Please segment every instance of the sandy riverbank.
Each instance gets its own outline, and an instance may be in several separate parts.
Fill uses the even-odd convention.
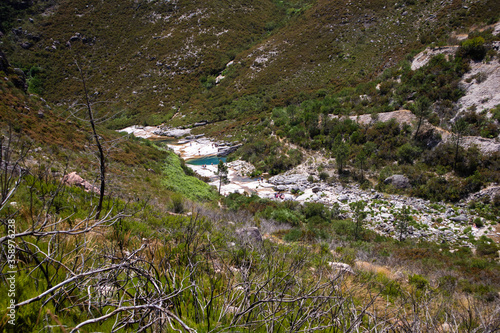
[[[189,164],[189,160],[203,158],[216,157],[219,151],[219,146],[217,142],[213,141],[208,138],[203,137],[198,139],[186,140],[180,140],[181,143],[167,144],[175,153],[188,162],[190,168],[202,177],[206,177],[211,180],[210,184],[219,188],[219,181],[217,175],[217,163],[202,165],[197,165]],[[252,165],[243,161],[239,160],[227,163],[229,183],[221,185],[221,194],[226,195],[236,192],[241,193],[247,192],[248,194],[255,193],[262,197],[274,197],[273,185],[258,179],[251,179],[246,175],[254,169]]]

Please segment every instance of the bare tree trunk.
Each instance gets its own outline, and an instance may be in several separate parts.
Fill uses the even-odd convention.
[[[85,103],[88,111],[89,119],[92,129],[94,138],[99,151],[100,169],[100,182],[101,180],[100,189],[100,193],[98,205],[96,210],[96,214],[95,219],[99,219],[102,208],[104,196],[105,188],[105,174],[106,170],[105,163],[105,159],[101,143],[100,142],[99,137],[96,131],[95,126],[91,105],[89,100],[88,95],[85,78],[83,72],[76,61],[75,62],[80,74],[84,90],[85,99]]]
[[[459,154],[460,137],[458,133],[457,135],[455,149],[455,153],[453,169],[456,171],[457,167],[458,160]]]
[[[418,125],[417,123],[417,128],[414,135],[414,140],[416,140],[423,120],[424,115],[420,115],[419,118]]]

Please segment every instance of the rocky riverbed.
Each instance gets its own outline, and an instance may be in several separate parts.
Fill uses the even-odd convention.
[[[404,213],[404,207],[412,220],[404,237],[423,239],[438,242],[446,242],[456,246],[472,246],[471,240],[484,235],[494,238],[500,238],[500,233],[496,230],[497,221],[489,221],[476,215],[468,209],[465,203],[454,205],[443,203],[434,203],[418,198],[380,193],[373,189],[363,190],[356,184],[327,183],[319,181],[317,170],[318,165],[329,165],[330,161],[318,155],[313,161],[309,160],[286,173],[267,178],[251,178],[247,176],[254,170],[252,164],[239,160],[227,163],[229,183],[221,185],[221,194],[226,195],[235,192],[253,194],[273,200],[293,200],[301,203],[310,202],[318,202],[337,209],[342,217],[352,217],[351,203],[358,201],[366,202],[365,212],[368,214],[364,225],[378,233],[394,237],[400,237],[396,227],[399,216]],[[171,149],[187,161],[216,156],[224,156],[239,147],[238,145],[217,141],[199,135],[197,136],[186,136],[182,139],[168,144]],[[217,163],[189,166],[198,174],[209,179],[210,184],[218,188]],[[150,138],[157,138],[154,127],[133,127],[124,130],[135,135]],[[500,193],[500,186],[489,189],[488,195]],[[392,178],[404,185],[404,176]]]
[[[343,185],[339,183],[328,183],[319,181],[315,171],[319,164],[328,164],[328,160],[318,157],[314,162],[308,161],[285,173],[265,179],[247,177],[253,170],[253,165],[240,160],[227,163],[229,171],[228,177],[230,182],[221,186],[221,192],[224,196],[234,192],[253,194],[273,200],[293,200],[301,203],[310,202],[316,202],[324,204],[330,207],[337,206],[341,216],[350,217],[354,214],[351,210],[350,203],[358,201],[366,201],[365,213],[367,213],[366,226],[378,233],[394,237],[400,237],[396,228],[398,218],[403,212],[403,207],[407,208],[408,214],[412,220],[404,237],[423,239],[439,242],[445,242],[459,246],[472,246],[471,239],[480,237],[481,235],[500,236],[495,229],[497,221],[488,221],[471,213],[465,204],[454,205],[442,203],[434,203],[418,198],[380,193],[372,189],[368,190],[361,189],[358,184],[350,185]],[[170,146],[185,159],[196,157],[213,155],[217,153],[215,143],[205,137],[178,145]],[[189,165],[193,170],[203,176],[211,179],[211,185],[218,187],[219,183],[216,175],[217,164],[203,166]],[[395,179],[404,187],[404,176],[390,178]],[[474,225],[478,220],[481,227]]]
[[[446,242],[457,245],[471,246],[470,241],[472,237],[476,238],[482,235],[499,236],[495,229],[496,222],[483,219],[470,213],[464,204],[456,206],[443,203],[432,203],[422,199],[398,195],[392,195],[380,193],[374,190],[361,190],[358,185],[343,185],[339,183],[330,184],[309,182],[305,174],[290,174],[272,177],[268,180],[275,188],[284,192],[299,192],[295,195],[286,195],[285,198],[302,202],[319,202],[331,207],[337,206],[341,215],[352,217],[353,213],[350,206],[351,202],[362,201],[367,203],[365,210],[367,217],[365,221],[367,227],[382,234],[398,238],[399,234],[396,228],[398,217],[402,215],[405,206],[408,210],[408,214],[413,221],[409,223],[408,232],[403,236],[439,242]],[[480,229],[473,223],[478,217],[483,225]]]

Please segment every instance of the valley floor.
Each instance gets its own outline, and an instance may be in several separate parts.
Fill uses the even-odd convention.
[[[353,213],[350,204],[359,201],[366,201],[365,211],[368,215],[366,219],[366,226],[381,234],[398,238],[396,224],[405,207],[409,208],[409,213],[413,221],[408,230],[407,237],[432,241],[446,242],[458,247],[465,246],[473,247],[470,241],[485,235],[492,238],[500,238],[500,233],[495,229],[496,222],[487,220],[471,213],[463,202],[455,206],[443,203],[433,203],[426,200],[400,195],[392,195],[380,193],[374,190],[363,190],[357,185],[321,182],[315,175],[318,165],[333,165],[333,162],[319,155],[310,158],[301,164],[283,174],[270,177],[249,178],[247,174],[251,173],[254,168],[250,163],[240,160],[227,163],[229,184],[221,184],[221,194],[226,195],[236,192],[241,193],[254,194],[260,197],[278,201],[290,200],[302,203],[309,202],[315,202],[322,203],[330,207],[336,205],[345,217],[352,217]],[[190,167],[199,175],[210,179],[210,184],[219,189],[219,183],[216,164],[200,165],[189,164],[189,160],[208,157],[217,155],[219,143],[206,137],[200,137],[187,140],[169,142],[168,146],[181,157],[186,160]],[[482,226],[478,227],[474,222],[480,219]]]

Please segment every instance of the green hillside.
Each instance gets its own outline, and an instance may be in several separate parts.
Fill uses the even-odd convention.
[[[280,106],[301,102],[319,89],[334,91],[373,79],[385,69],[394,66],[411,52],[429,44],[440,45],[449,42],[452,32],[468,32],[469,27],[493,22],[499,10],[497,1],[475,2],[465,5],[458,1],[391,1],[345,2],[337,1],[259,1],[253,3],[210,1],[200,4],[189,1],[164,2],[156,1],[138,1],[102,2],[66,1],[34,2],[30,8],[17,10],[17,20],[4,24],[3,48],[16,66],[27,70],[37,68],[31,87],[52,102],[70,104],[79,95],[79,86],[74,82],[75,70],[73,64],[76,59],[88,70],[91,90],[103,100],[113,103],[122,116],[111,125],[116,127],[137,123],[158,124],[168,120],[178,111],[191,115],[186,120],[219,119],[250,116]],[[214,82],[219,74],[226,76],[219,85]]]

